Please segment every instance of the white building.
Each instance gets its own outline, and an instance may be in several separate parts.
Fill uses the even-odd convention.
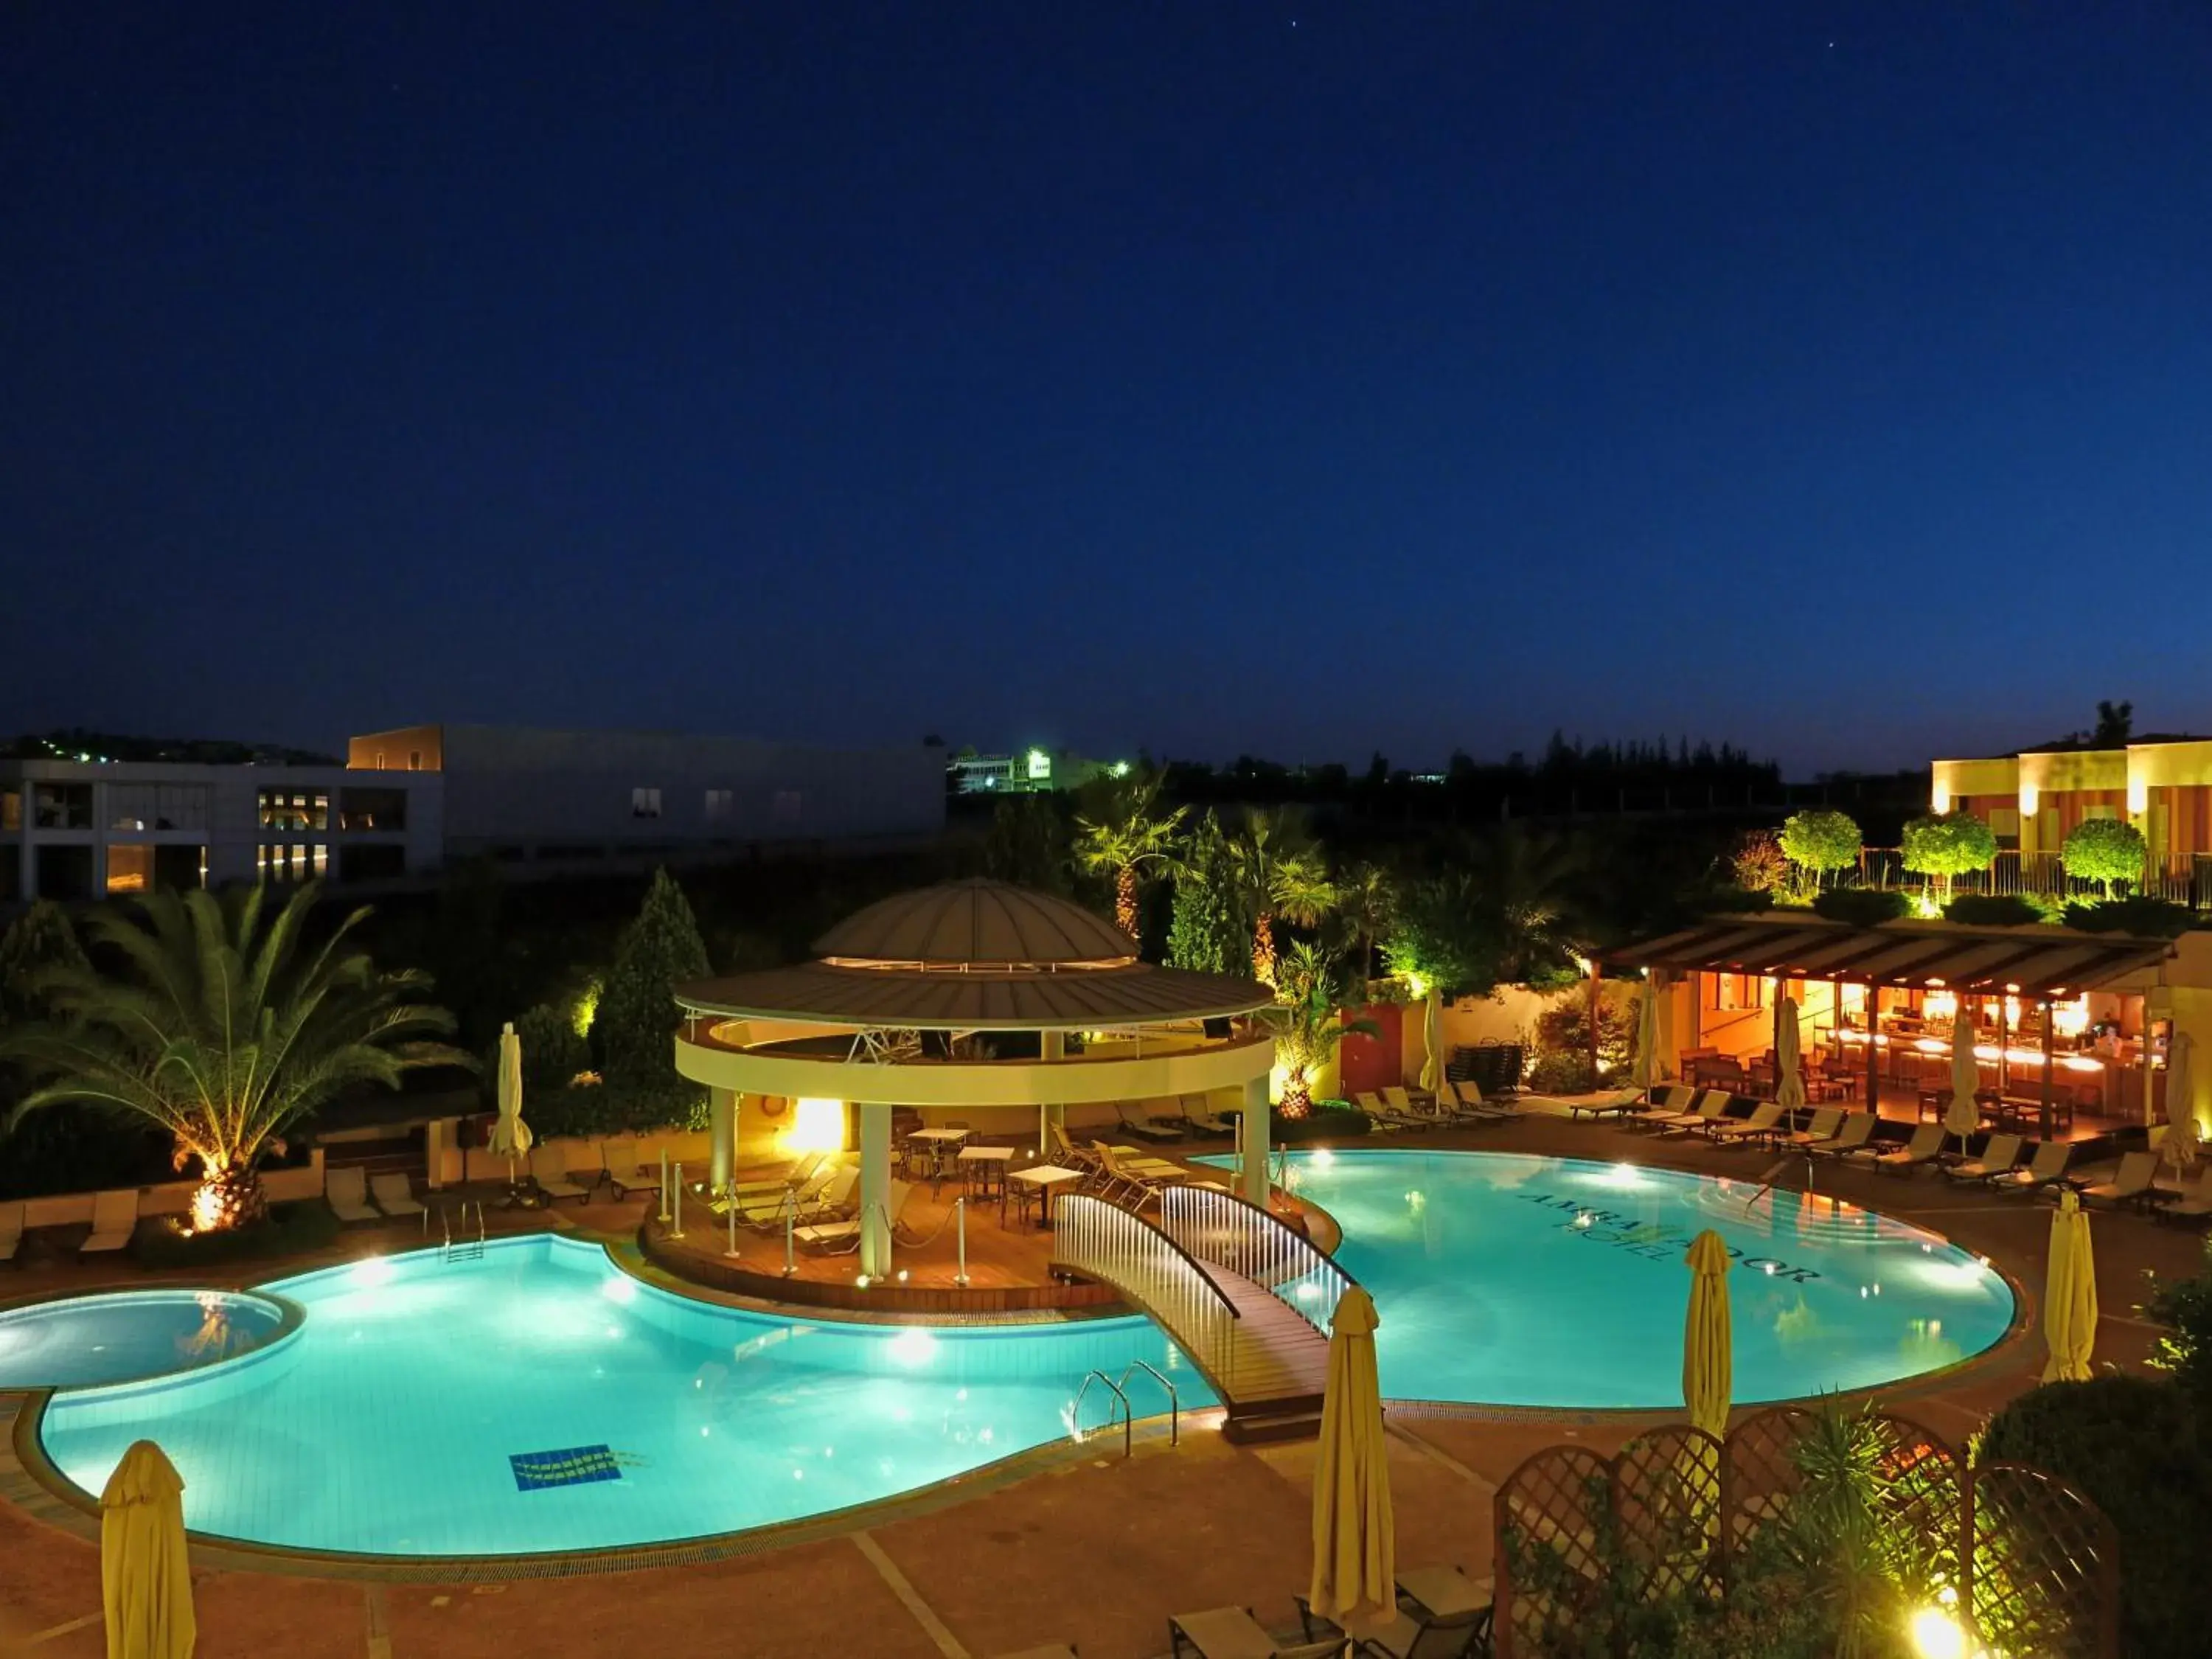
[[[154,888],[324,877],[346,884],[422,877],[455,859],[484,856],[548,872],[751,850],[803,850],[928,840],[943,830],[945,759],[938,748],[845,751],[716,737],[431,725],[352,738],[346,767],[40,760],[0,761],[0,902],[82,898]]]

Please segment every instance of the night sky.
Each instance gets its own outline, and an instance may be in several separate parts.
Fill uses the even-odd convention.
[[[1781,758],[1790,775],[1999,750],[2088,724],[2098,696],[2134,698],[2139,730],[2212,728],[2212,9],[2191,0],[1870,5],[1766,0],[908,4],[86,4],[0,11],[0,728],[69,724],[337,745],[348,732],[431,719],[710,729],[840,743],[1065,744],[1091,753],[1433,763],[1582,736],[1724,738]]]

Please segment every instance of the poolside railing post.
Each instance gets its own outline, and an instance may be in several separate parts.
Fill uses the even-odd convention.
[[[660,1149],[659,1218],[664,1226],[670,1221],[669,1194],[669,1163],[666,1147],[664,1143]]]
[[[738,1205],[734,1194],[727,1199],[729,1206],[727,1213],[727,1241],[725,1253],[726,1258],[735,1260],[739,1255],[736,1235]]]
[[[958,1252],[958,1268],[955,1280],[956,1285],[964,1287],[969,1282],[965,1234],[965,1195],[957,1199],[955,1206]]]
[[[783,1276],[788,1279],[795,1274],[794,1238],[793,1234],[795,1224],[795,1202],[787,1193],[785,1200],[784,1260]]]
[[[683,1191],[683,1164],[679,1161],[674,1165],[674,1183],[672,1204],[672,1220],[668,1237],[672,1239],[680,1239],[685,1237],[682,1223],[681,1212]]]

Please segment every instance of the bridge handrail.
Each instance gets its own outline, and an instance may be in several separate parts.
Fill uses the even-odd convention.
[[[1231,1318],[1241,1318],[1241,1312],[1195,1257],[1171,1236],[1143,1217],[1093,1194],[1069,1193],[1055,1201],[1054,1261],[1082,1271],[1093,1261],[1104,1272],[1114,1272],[1114,1256],[1127,1264],[1136,1255],[1166,1253],[1188,1271],[1181,1276]]]
[[[1212,1187],[1170,1186],[1161,1191],[1161,1232],[1185,1252],[1253,1279],[1325,1335],[1340,1295],[1358,1284],[1356,1279],[1305,1236],[1267,1209],[1232,1192]]]

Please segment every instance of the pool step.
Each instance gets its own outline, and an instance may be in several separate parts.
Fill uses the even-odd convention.
[[[1321,1430],[1322,1401],[1318,1395],[1308,1401],[1270,1401],[1265,1407],[1232,1413],[1225,1417],[1222,1427],[1223,1437],[1233,1443],[1244,1444],[1315,1438]]]

